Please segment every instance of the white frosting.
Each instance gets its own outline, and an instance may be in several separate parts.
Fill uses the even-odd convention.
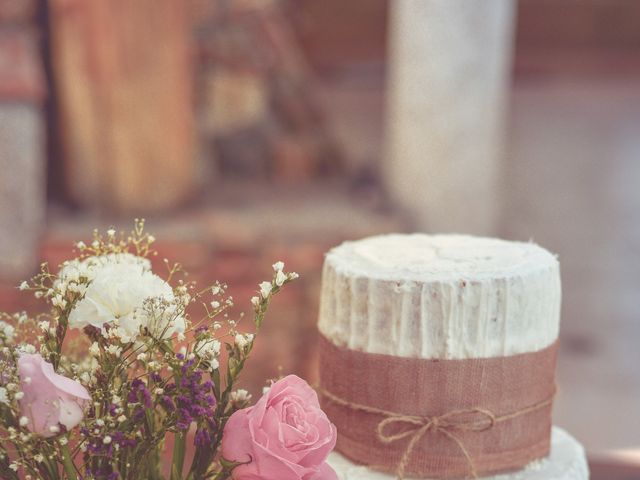
[[[554,427],[552,434],[551,454],[548,458],[536,461],[520,471],[508,474],[504,474],[488,477],[483,477],[483,480],[586,480],[590,478],[584,449],[575,439],[562,429]],[[395,480],[395,476],[374,471],[362,466],[356,465],[335,451],[330,455],[328,462],[335,470],[338,475],[339,480]]]
[[[319,331],[337,345],[368,352],[420,358],[478,358],[509,355],[539,350],[553,343],[558,335],[561,293],[558,261],[548,251],[532,243],[523,243],[459,235],[391,234],[345,243],[331,250],[325,258],[319,320]]]

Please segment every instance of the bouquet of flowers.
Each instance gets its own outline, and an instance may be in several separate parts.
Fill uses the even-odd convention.
[[[26,314],[0,314],[0,478],[8,480],[29,479],[111,480],[140,479],[198,480],[202,479],[331,480],[337,477],[325,461],[336,442],[336,430],[321,410],[315,392],[301,379],[292,375],[273,382],[253,407],[248,392],[237,388],[238,379],[251,352],[271,300],[298,275],[285,272],[282,261],[273,265],[273,278],[260,284],[257,295],[252,298],[253,332],[240,331],[241,316],[234,320],[229,313],[233,303],[221,282],[199,290],[180,267],[165,260],[166,274],[161,276],[151,271],[154,237],[144,231],[144,221],[138,220],[129,235],[110,229],[104,235],[95,230],[91,243],[76,243],[77,258],[64,262],[54,275],[44,263],[39,274],[19,287],[50,304],[50,312],[32,317]],[[199,305],[203,313],[196,317],[190,312]]]

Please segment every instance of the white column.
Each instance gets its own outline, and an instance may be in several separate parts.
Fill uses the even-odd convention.
[[[43,150],[43,138],[44,134],[40,108],[26,103],[10,103],[0,102],[0,144],[2,148],[0,159],[0,278],[7,279],[24,280],[36,271],[38,259],[38,243],[45,218],[45,166]]]
[[[416,227],[422,230],[482,234],[495,234],[500,212],[504,117],[509,88],[515,0],[391,0],[388,90],[387,94],[386,149],[383,170],[386,187],[392,199],[412,216]]]

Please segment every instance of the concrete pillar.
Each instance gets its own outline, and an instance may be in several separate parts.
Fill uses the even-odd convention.
[[[44,120],[41,106],[44,94],[44,83],[42,75],[40,52],[38,46],[38,35],[32,23],[36,2],[32,0],[9,0],[0,2],[0,279],[19,280],[27,278],[36,271],[38,262],[38,243],[44,222],[46,201]]]
[[[418,229],[431,231],[451,231],[479,234],[495,234],[500,214],[504,116],[509,86],[515,0],[393,0],[390,4],[390,36],[386,131],[386,150],[382,173],[391,198],[411,215]]]

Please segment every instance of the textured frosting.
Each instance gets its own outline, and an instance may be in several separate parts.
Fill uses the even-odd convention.
[[[552,434],[551,454],[548,458],[535,461],[521,471],[483,478],[483,480],[588,480],[589,474],[584,449],[579,443],[564,430],[554,427]],[[328,461],[335,470],[340,480],[395,480],[395,476],[374,471],[362,466],[356,465],[335,451],[330,456]]]
[[[550,252],[534,244],[459,235],[391,234],[345,243],[331,250],[327,255],[324,264],[319,323],[320,332],[337,345],[368,352],[420,358],[476,358],[509,355],[539,350],[553,343],[558,335],[561,293],[558,261]]]

